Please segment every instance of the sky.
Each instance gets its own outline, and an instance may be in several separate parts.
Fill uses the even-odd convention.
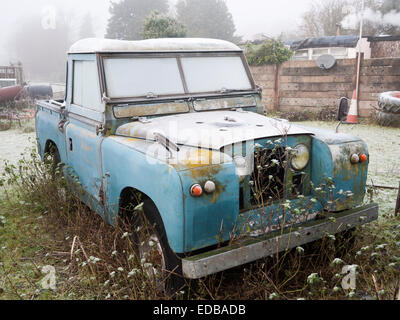
[[[109,15],[108,11],[110,0],[0,0],[0,38],[0,65],[8,62],[11,57],[7,47],[14,30],[18,28],[19,22],[25,18],[35,14],[43,15],[49,7],[54,7],[73,17],[73,23],[79,31],[80,21],[90,11],[94,20],[96,34],[100,37],[104,35]],[[264,33],[269,36],[277,36],[284,32],[288,32],[296,30],[296,26],[300,23],[301,15],[306,11],[313,0],[226,0],[228,6],[233,16],[237,29],[237,34],[247,39],[256,34]],[[170,0],[172,4],[178,0]]]
[[[313,0],[228,0],[226,1],[233,16],[237,29],[237,33],[245,38],[251,37],[253,35],[263,33],[269,36],[278,36],[283,32],[287,32],[295,30],[296,26],[300,24],[302,15],[309,7]]]

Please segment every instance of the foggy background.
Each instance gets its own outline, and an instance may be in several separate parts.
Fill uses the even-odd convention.
[[[93,24],[93,30],[96,37],[104,37],[108,20],[110,16],[109,11],[110,0],[7,0],[1,0],[0,5],[0,54],[0,65],[7,65],[11,62],[21,61],[25,68],[26,79],[43,80],[41,73],[42,66],[37,64],[42,54],[39,50],[52,51],[52,47],[57,46],[67,50],[71,43],[79,39],[82,24],[85,17],[90,14]],[[311,0],[282,0],[278,1],[272,0],[227,0],[226,2],[236,24],[237,34],[247,39],[258,33],[263,33],[273,36],[278,36],[285,30],[292,30],[294,21],[299,19]],[[59,37],[57,32],[48,38],[33,45],[30,35],[38,31],[41,26],[41,21],[49,6],[55,7],[59,16],[57,20],[58,28],[61,33],[66,23],[70,28],[70,38],[66,44],[64,39]],[[43,64],[51,64],[46,70],[59,70],[59,64],[65,65],[65,56],[51,61],[43,57]],[[48,74],[49,78],[60,81],[55,74]],[[170,4],[174,5],[177,0],[170,0]]]
[[[0,65],[6,65],[19,62],[23,64],[26,80],[40,81],[64,82],[66,58],[66,54],[71,44],[79,39],[87,37],[104,37],[107,32],[107,26],[110,15],[111,0],[0,0]],[[242,41],[253,40],[256,35],[264,34],[269,37],[280,37],[284,40],[294,40],[313,36],[336,35],[337,21],[354,30],[347,30],[347,33],[357,34],[359,15],[356,11],[346,13],[343,7],[343,1],[347,1],[355,7],[359,0],[227,0],[226,4],[235,24],[236,31],[234,35]],[[400,24],[400,10],[382,14],[377,12],[373,5],[380,1],[392,2],[396,4],[399,0],[365,0],[370,8],[365,12],[372,22],[366,25],[366,32],[372,35],[378,32],[374,25],[383,20]],[[49,23],[45,18],[50,12],[55,12],[56,16],[54,28],[44,29],[43,24]],[[169,14],[174,18],[176,11],[175,5],[179,0],[169,0],[170,8]],[[210,19],[209,23],[220,23]],[[116,0],[112,2],[121,2]]]

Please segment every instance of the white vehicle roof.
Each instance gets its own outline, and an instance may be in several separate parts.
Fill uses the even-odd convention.
[[[130,41],[106,39],[89,38],[87,39],[83,39],[72,45],[69,51],[70,54],[85,53],[111,53],[140,52],[165,52],[188,51],[242,51],[239,47],[230,42],[222,40],[197,38],[176,38],[154,39],[135,41]]]

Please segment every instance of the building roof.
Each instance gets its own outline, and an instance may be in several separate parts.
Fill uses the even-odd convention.
[[[227,41],[211,39],[195,38],[178,38],[154,39],[135,41],[129,41],[105,39],[89,38],[87,39],[82,39],[71,46],[69,53],[73,54],[78,53],[106,53],[117,52],[121,53],[128,52],[166,52],[189,51],[242,51],[239,47],[234,44]]]
[[[369,38],[368,36],[368,41],[373,42],[393,41],[400,41],[400,36],[370,36]]]
[[[354,48],[357,46],[359,40],[359,36],[353,35],[347,35],[343,36],[334,36],[315,38],[310,38],[302,40],[292,42],[290,45],[292,50],[308,49],[313,48],[337,47]]]

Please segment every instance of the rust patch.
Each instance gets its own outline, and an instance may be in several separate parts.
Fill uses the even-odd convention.
[[[91,152],[93,151],[93,147],[91,147],[85,144],[84,140],[82,138],[81,140],[81,145],[82,149],[86,151],[87,152]]]
[[[182,149],[179,153],[179,159],[171,159],[171,165],[175,168],[180,171],[188,170],[195,171],[201,173],[193,173],[194,177],[197,178],[200,176],[205,176],[217,174],[220,171],[214,172],[209,172],[216,169],[214,168],[221,163],[221,153],[210,150],[204,149],[196,149],[192,148],[190,149]]]
[[[125,126],[118,129],[119,136],[120,135],[126,136],[130,137],[135,138],[136,134],[135,135],[135,130],[134,130],[137,125],[141,123],[130,123],[129,126]]]
[[[140,139],[134,138],[124,138],[124,141],[129,142],[135,142],[139,140]]]
[[[221,194],[225,191],[225,187],[216,177],[222,169],[222,165],[212,165],[204,167],[196,167],[189,169],[189,173],[192,178],[200,183],[203,187],[207,181],[213,181],[216,186],[216,190],[210,195],[205,194],[205,199],[214,204],[217,202]]]
[[[86,163],[90,166],[94,166],[93,165],[86,157],[83,157],[83,158],[85,162]]]
[[[224,186],[218,181],[214,181],[214,182],[216,185],[216,189],[214,193],[212,195],[211,203],[216,204],[220,196],[225,190],[225,186]]]
[[[212,110],[216,110],[227,109],[237,108],[256,107],[257,105],[255,98],[252,96],[247,97],[232,98],[216,99],[200,100],[195,101],[194,106],[196,111]]]
[[[189,105],[185,102],[174,102],[172,103],[150,104],[125,106],[114,107],[114,113],[116,118],[125,118],[138,117],[158,115],[166,115],[171,114],[184,113],[189,112]]]
[[[221,195],[226,189],[224,185],[218,181],[216,177],[222,169],[220,154],[222,153],[209,150],[201,149],[189,149],[183,156],[181,155],[182,160],[179,161],[178,164],[171,164],[176,170],[181,171],[185,175],[190,176],[195,181],[201,185],[204,186],[207,181],[213,181],[216,186],[215,192],[209,195],[205,193],[204,199],[212,203],[216,203]],[[213,165],[213,160],[219,160],[218,163]]]
[[[208,178],[209,180],[214,178],[214,176],[218,174],[221,170],[222,169],[221,165],[213,165],[215,166],[210,166],[198,168],[193,168],[189,169],[192,178],[197,179]]]
[[[340,147],[335,151],[333,155],[334,163],[334,176],[341,175],[345,181],[355,180],[353,177],[363,175],[368,168],[368,166],[363,164],[352,164],[350,160],[352,154],[359,154],[367,152],[362,144],[344,144],[337,147]]]

